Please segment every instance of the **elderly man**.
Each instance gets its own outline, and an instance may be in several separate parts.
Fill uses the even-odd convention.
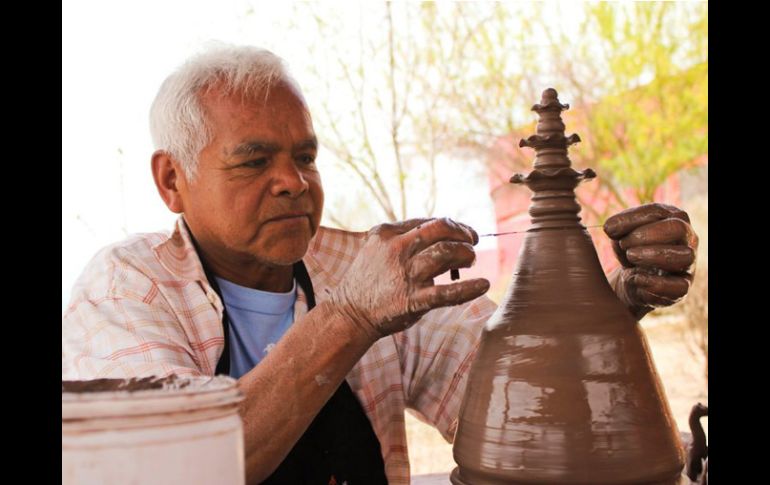
[[[409,483],[409,472],[403,410],[409,406],[451,441],[469,368],[483,324],[496,307],[484,295],[490,284],[482,278],[435,286],[432,278],[451,269],[471,266],[478,236],[470,227],[447,219],[422,219],[378,226],[364,234],[319,227],[324,194],[315,161],[318,148],[311,117],[299,88],[276,55],[253,47],[221,48],[193,58],[165,80],[151,109],[151,128],[156,149],[152,157],[152,171],[159,194],[171,211],[181,214],[171,234],[140,234],[105,248],[96,255],[77,282],[62,321],[62,379],[164,375],[211,375],[224,372],[236,378],[245,400],[240,411],[244,422],[247,481],[251,483]],[[624,266],[609,278],[619,296],[639,319],[654,306],[671,304],[686,295],[697,242],[684,212],[670,206],[650,205],[619,213],[605,225]],[[637,267],[664,269],[653,275]]]

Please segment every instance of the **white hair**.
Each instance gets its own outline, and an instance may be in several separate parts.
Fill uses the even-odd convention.
[[[221,89],[223,95],[238,93],[249,96],[267,95],[273,86],[282,82],[287,83],[295,89],[298,96],[303,97],[297,83],[290,75],[283,59],[268,50],[249,46],[236,46],[220,44],[191,58],[164,80],[150,109],[150,130],[155,149],[165,151],[180,162],[187,179],[191,180],[195,177],[200,151],[209,143],[211,135],[200,97],[215,84]]]

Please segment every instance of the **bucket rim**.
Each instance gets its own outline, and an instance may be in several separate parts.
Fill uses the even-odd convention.
[[[227,376],[204,376],[200,377],[183,377],[178,379],[173,386],[156,389],[78,392],[62,392],[62,422],[95,418],[104,418],[164,414],[216,407],[223,407],[240,403],[244,397],[236,385],[236,380]],[[186,383],[185,387],[177,388],[177,384]]]

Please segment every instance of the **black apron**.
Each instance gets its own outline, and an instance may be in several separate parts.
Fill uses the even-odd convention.
[[[278,468],[262,483],[272,485],[302,484],[311,485],[342,485],[345,481],[349,485],[372,485],[387,484],[380,444],[360,403],[347,382],[343,381]],[[304,263],[300,261],[293,266],[294,277],[306,296],[309,312],[315,305],[313,287]],[[229,322],[225,308],[223,313],[224,349],[216,368],[216,374],[229,375],[230,363]],[[204,269],[209,282],[224,304],[221,292],[215,280],[204,264]]]

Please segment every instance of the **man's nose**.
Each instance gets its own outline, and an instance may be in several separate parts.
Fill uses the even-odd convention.
[[[271,193],[275,196],[288,196],[294,198],[299,197],[308,190],[309,186],[300,167],[291,159],[280,157],[284,159],[276,163],[273,168]]]

